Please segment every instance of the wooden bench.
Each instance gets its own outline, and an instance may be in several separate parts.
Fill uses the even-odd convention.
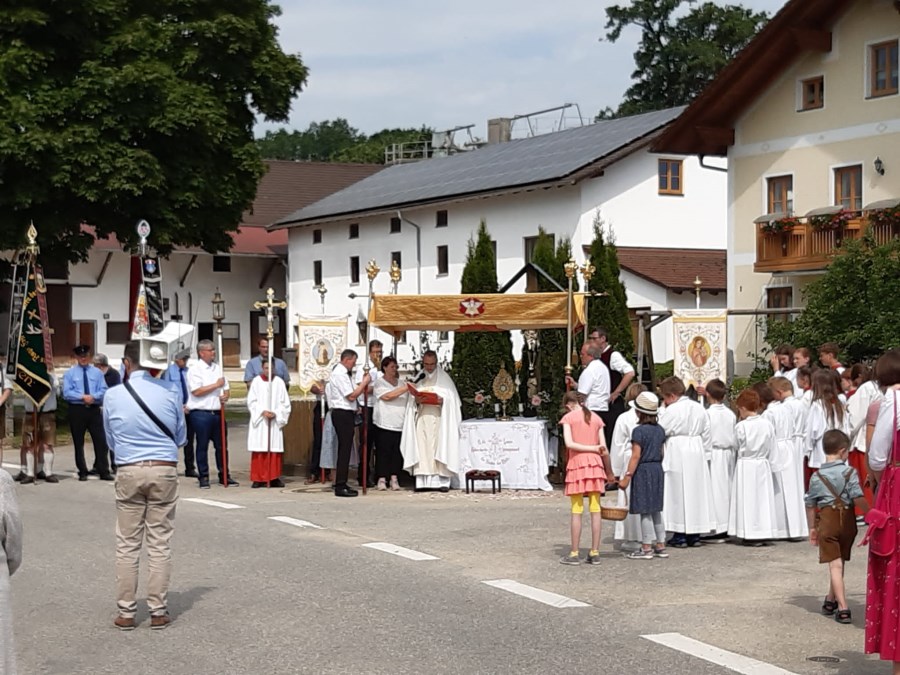
[[[466,482],[466,494],[469,494],[470,490],[475,493],[475,481],[491,481],[492,494],[502,491],[501,486],[501,475],[500,471],[492,470],[470,470],[465,474]]]

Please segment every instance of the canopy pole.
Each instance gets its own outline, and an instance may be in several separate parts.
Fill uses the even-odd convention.
[[[573,319],[572,321],[574,299],[573,294],[573,280],[577,266],[573,257],[564,266],[568,284],[567,311],[567,346],[565,375],[570,377],[573,369],[572,359],[573,343]],[[567,390],[569,386],[567,382]]]

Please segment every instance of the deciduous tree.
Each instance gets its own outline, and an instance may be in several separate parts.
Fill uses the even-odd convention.
[[[85,256],[94,239],[80,227],[84,223],[94,226],[99,237],[114,234],[126,244],[136,243],[135,222],[146,218],[154,228],[150,242],[164,254],[174,246],[199,246],[210,252],[229,250],[233,231],[252,202],[264,169],[252,135],[257,118],[278,121],[286,120],[293,100],[306,81],[307,71],[299,56],[282,52],[273,20],[280,10],[268,0],[230,0],[224,3],[201,0],[108,0],[4,0],[0,10],[0,249],[19,246],[30,219],[38,226],[44,256],[75,260]]]

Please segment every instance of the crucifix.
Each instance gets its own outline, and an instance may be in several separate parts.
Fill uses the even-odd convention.
[[[275,309],[287,309],[287,303],[283,301],[274,301],[275,291],[270,286],[266,293],[266,302],[256,301],[253,306],[257,310],[266,310],[267,330],[266,335],[268,347],[267,361],[268,365],[268,401],[267,410],[272,412],[274,374],[272,370]],[[268,470],[268,464],[271,459],[271,420],[267,420],[268,439],[267,443],[267,489],[269,485],[271,471]]]

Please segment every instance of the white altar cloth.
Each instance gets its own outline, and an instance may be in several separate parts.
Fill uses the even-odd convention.
[[[501,484],[503,488],[553,491],[547,478],[549,454],[547,420],[517,417],[510,421],[497,421],[493,419],[471,419],[463,421],[460,428],[460,464],[458,476],[452,481],[454,487],[465,486],[465,473],[471,469],[483,470],[497,470],[501,472]]]

